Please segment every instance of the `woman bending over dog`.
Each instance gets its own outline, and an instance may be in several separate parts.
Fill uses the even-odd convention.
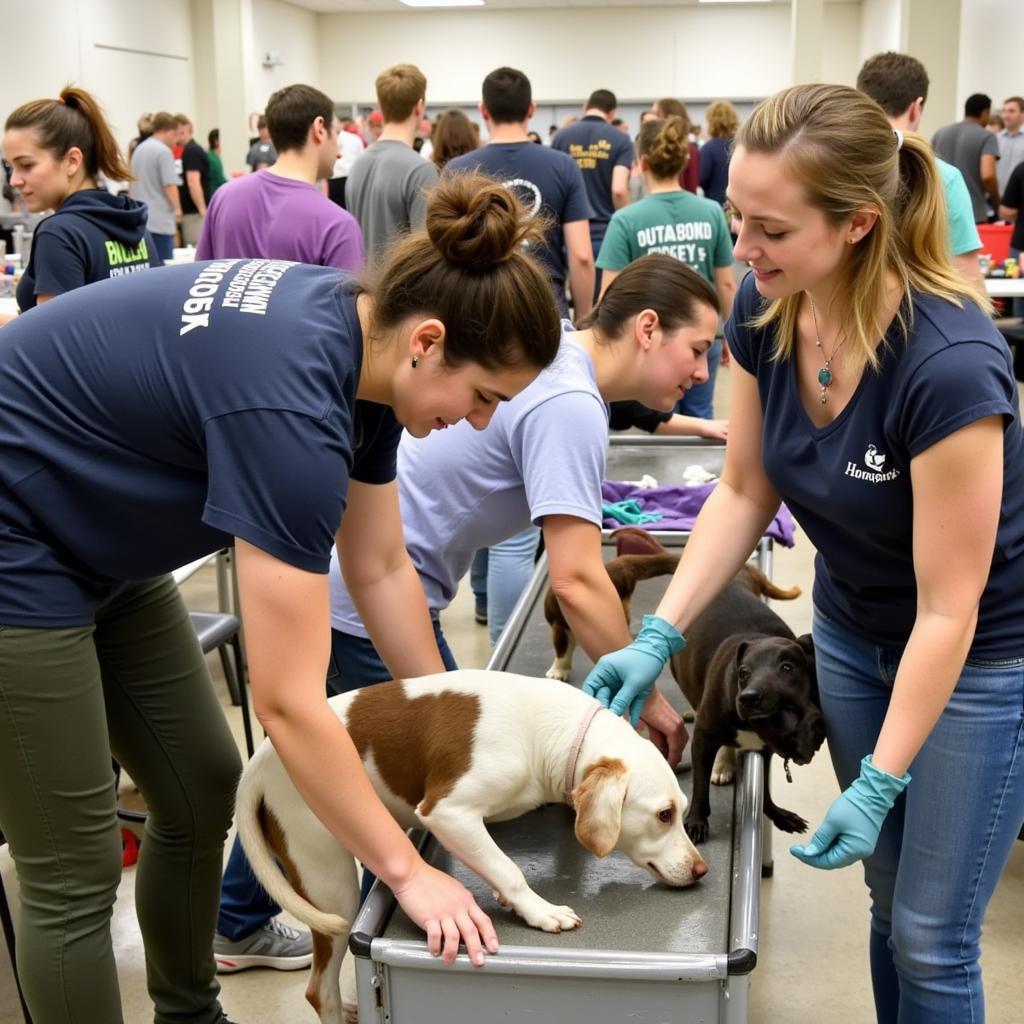
[[[608,438],[608,401],[635,399],[654,409],[668,410],[691,383],[707,379],[706,356],[715,333],[719,307],[713,287],[672,257],[651,254],[626,268],[577,331],[565,320],[557,359],[520,395],[496,411],[488,430],[478,433],[462,422],[420,438],[404,433],[398,449],[398,486],[406,547],[425,589],[439,654],[448,670],[457,667],[440,629],[439,615],[450,603],[478,548],[492,545],[537,522],[543,529],[553,587],[576,639],[593,660],[627,643],[630,636],[617,593],[605,570],[601,544],[601,492]],[[400,676],[400,667],[368,637],[369,613],[358,591],[360,580],[342,551],[331,568],[332,649],[328,690],[333,694]],[[270,920],[279,910],[253,881],[237,842],[226,872],[221,913]],[[657,691],[637,713],[673,766],[679,762],[686,736],[682,719]]]
[[[298,790],[331,832],[386,880],[413,921],[426,930],[431,952],[453,962],[461,937],[476,964],[497,947],[494,929],[464,886],[423,862],[374,792],[351,740],[327,703],[323,680],[330,660],[328,570],[335,537],[367,625],[396,676],[443,671],[421,585],[404,549],[394,456],[402,424],[416,437],[464,419],[483,430],[500,403],[524,389],[558,352],[559,320],[546,275],[522,250],[532,231],[512,194],[485,178],[460,176],[440,184],[429,201],[425,230],[401,241],[376,284],[358,285],[334,269],[268,260],[218,260],[101,281],[27,313],[0,333],[0,827],[9,841],[22,891],[17,967],[32,1017],[40,1024],[122,1021],[109,923],[122,865],[110,755],[137,781],[149,809],[135,896],[157,1022],[222,1023],[212,948],[225,839],[239,770],[239,758],[170,569],[234,543],[255,708]]]
[[[665,659],[685,642],[681,634],[742,565],[783,499],[817,548],[813,629],[818,679],[831,756],[842,792],[810,842],[791,851],[812,867],[839,868],[862,860],[871,898],[870,958],[877,1018],[885,1024],[960,1024],[985,1018],[978,945],[985,910],[1024,818],[1024,455],[1017,389],[1007,345],[990,320],[986,302],[951,264],[941,181],[930,148],[918,135],[894,132],[880,107],[860,92],[840,86],[812,85],[789,89],[761,103],[739,133],[730,169],[729,198],[742,220],[735,254],[754,268],[740,289],[726,333],[734,359],[728,451],[721,482],[705,506],[662,603],[631,645],[602,659],[584,685],[616,711],[642,706]]]

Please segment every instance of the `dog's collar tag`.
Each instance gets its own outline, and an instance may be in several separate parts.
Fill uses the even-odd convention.
[[[565,802],[572,805],[572,791],[576,767],[580,751],[587,732],[594,718],[604,706],[595,700],[592,706],[583,717],[577,730],[569,755],[566,767],[564,785]]]
[[[784,758],[783,765],[786,778],[788,783],[793,783],[793,778],[790,767],[790,762],[789,758]]]

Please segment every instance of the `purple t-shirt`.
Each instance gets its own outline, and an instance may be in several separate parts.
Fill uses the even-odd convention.
[[[363,242],[360,229],[355,219],[309,184],[262,170],[233,180],[216,191],[210,202],[196,253],[197,260],[254,257],[268,257],[353,271],[362,268]]]

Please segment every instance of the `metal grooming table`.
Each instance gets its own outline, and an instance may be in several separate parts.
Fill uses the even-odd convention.
[[[463,953],[451,968],[428,955],[422,933],[407,919],[386,888],[377,883],[353,925],[350,947],[355,955],[361,1024],[685,1024],[744,1024],[747,1020],[749,973],[756,964],[762,848],[763,763],[759,755],[741,757],[736,784],[712,790],[712,838],[700,849],[711,870],[697,885],[679,891],[665,887],[616,851],[600,861],[575,842],[572,810],[562,805],[547,806],[516,820],[488,826],[497,842],[522,869],[530,885],[547,900],[571,905],[584,920],[580,929],[554,936],[528,927],[496,903],[490,888],[424,834],[420,836],[421,851],[431,863],[461,880],[497,925],[502,952],[475,969]],[[542,606],[547,584],[547,561],[542,555],[530,585],[516,607],[487,667],[542,677],[554,654]],[[663,480],[679,479],[678,459],[705,460],[709,469],[721,469],[722,446],[665,444],[632,437],[612,441],[608,477],[634,479],[647,472]],[[668,577],[640,582],[633,599],[633,618],[655,609]],[[666,670],[657,685],[678,709],[686,707],[681,693]],[[572,680],[579,686],[591,664],[578,650]],[[659,538],[668,543],[683,544],[684,536],[674,532]],[[761,567],[771,542],[758,554]]]

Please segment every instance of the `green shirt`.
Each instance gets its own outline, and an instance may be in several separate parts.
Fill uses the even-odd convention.
[[[732,245],[722,207],[713,201],[682,190],[650,195],[615,212],[610,222],[597,259],[597,268],[619,271],[641,256],[654,252],[665,253],[682,261],[713,284],[715,268],[729,266],[733,263]]]
[[[211,150],[207,150],[207,157],[209,162],[210,178],[209,182],[210,186],[210,196],[212,196],[216,189],[227,182],[222,162],[218,154]]]
[[[950,233],[951,252],[955,256],[981,249],[981,240],[975,223],[972,201],[962,174],[957,168],[936,157],[936,163],[942,180],[946,202]]]

